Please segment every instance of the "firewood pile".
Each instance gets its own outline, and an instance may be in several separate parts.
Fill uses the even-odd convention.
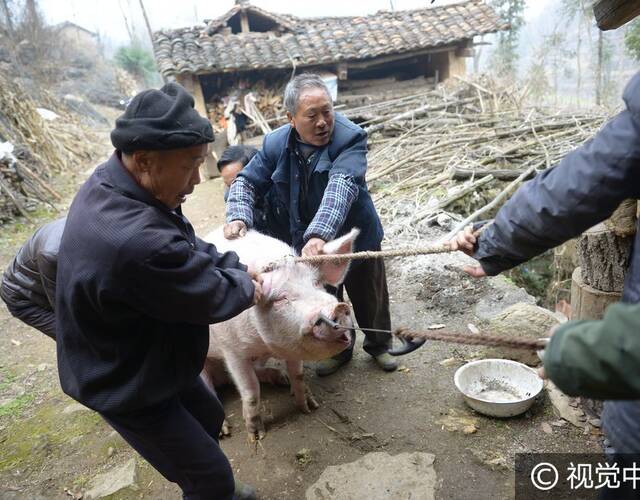
[[[398,80],[394,77],[387,77],[374,79],[356,80],[345,80],[340,82],[340,88],[335,105],[349,108],[364,107],[364,106],[381,102],[395,100],[399,98],[423,93],[435,87],[435,79],[432,77],[420,77],[407,80]]]
[[[235,93],[239,104],[239,108],[243,109],[244,96],[251,92],[256,99],[256,106],[266,121],[274,128],[284,123],[283,89],[270,86],[265,81],[259,81],[250,88],[243,89]],[[208,116],[215,130],[219,132],[226,128],[226,120],[224,117],[224,112],[228,102],[232,95],[222,97],[216,96],[207,103]],[[249,136],[258,135],[262,133],[259,127],[249,118],[247,125],[247,129]]]
[[[138,91],[138,85],[136,81],[132,75],[128,72],[121,68],[118,67],[114,68],[115,80],[119,91],[125,96],[129,97],[133,97]]]
[[[55,102],[54,98],[46,94],[40,97],[49,112],[55,119],[45,120],[38,111],[38,106],[17,83],[0,73],[0,224],[10,221],[18,214],[29,218],[29,213],[42,204],[52,205],[62,199],[52,186],[54,176],[73,170],[76,164],[86,166],[86,162],[93,159],[94,153],[93,145],[97,142],[95,135]]]
[[[417,94],[347,110],[346,115],[358,120],[369,134],[370,151],[367,178],[374,202],[385,219],[394,222],[395,228],[387,232],[389,236],[404,233],[409,239],[419,237],[421,227],[437,224],[445,227],[452,234],[472,221],[490,218],[522,182],[555,165],[568,153],[593,136],[608,117],[604,113],[595,111],[563,112],[527,105],[525,92],[499,86],[490,81],[469,81],[458,79],[452,83]]]

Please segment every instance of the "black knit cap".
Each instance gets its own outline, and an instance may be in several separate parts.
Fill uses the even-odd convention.
[[[159,90],[153,89],[142,91],[134,97],[124,112],[116,121],[116,125],[111,134],[111,141],[115,148],[126,153],[131,153],[138,150],[164,150],[185,148],[214,141],[213,129],[208,119],[202,117],[195,109],[193,97],[180,85],[176,83],[168,83]]]

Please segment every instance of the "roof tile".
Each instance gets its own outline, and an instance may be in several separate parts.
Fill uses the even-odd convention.
[[[205,73],[257,69],[289,68],[293,66],[305,66],[329,62],[352,61],[444,45],[507,28],[494,10],[480,0],[470,0],[462,3],[429,8],[395,12],[381,11],[373,15],[351,17],[298,18],[288,15],[273,14],[251,6],[246,7],[279,23],[285,33],[261,32],[226,34],[220,32],[226,23],[239,9],[237,5],[223,16],[204,25],[176,30],[165,30],[154,33],[154,49],[159,71],[166,76],[182,73]]]

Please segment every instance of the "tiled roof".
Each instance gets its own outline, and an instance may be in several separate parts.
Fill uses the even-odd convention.
[[[276,21],[284,33],[264,32],[239,33],[235,34],[220,32],[228,20],[242,9],[237,6],[220,18],[201,26],[169,31],[159,31],[154,34],[154,48],[159,71],[166,76],[184,73],[200,74],[261,69],[300,67],[344,61],[353,61],[441,46],[506,28],[493,9],[479,0],[471,1],[431,8],[392,12],[382,11],[370,16],[354,17],[297,18],[292,16],[272,14],[262,10],[258,12]],[[250,5],[248,9],[259,10]]]

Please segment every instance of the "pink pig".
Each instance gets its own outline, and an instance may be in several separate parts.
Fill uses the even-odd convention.
[[[348,262],[338,264],[326,262],[320,266],[290,262],[274,271],[262,274],[264,300],[230,320],[210,326],[210,346],[202,377],[210,387],[226,382],[225,366],[241,396],[245,424],[251,440],[262,439],[265,433],[260,410],[260,381],[278,384],[286,383],[286,377],[279,370],[264,368],[264,362],[270,358],[284,360],[296,404],[303,412],[308,413],[319,406],[305,384],[303,374],[303,361],[326,359],[346,349],[352,340],[348,327],[352,326],[349,304],[340,302],[323,288],[324,284],[338,286],[344,279],[349,266]],[[243,263],[256,270],[293,254],[293,250],[285,243],[254,231],[249,231],[244,237],[233,240],[224,239],[221,228],[204,238],[214,244],[220,252],[232,250],[237,253]],[[359,230],[354,228],[350,233],[325,245],[324,254],[350,253]],[[321,313],[346,328],[334,329],[320,319]]]

